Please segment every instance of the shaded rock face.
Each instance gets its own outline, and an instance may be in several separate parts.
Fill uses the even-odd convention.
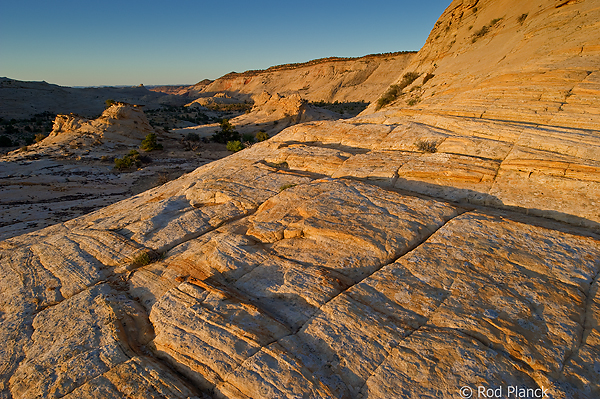
[[[461,388],[501,390],[506,397],[510,386],[546,393],[553,398],[596,398],[600,396],[600,299],[598,288],[600,240],[598,233],[598,131],[584,115],[568,114],[582,124],[541,118],[534,121],[517,111],[530,102],[506,102],[502,109],[503,120],[467,116],[445,108],[431,99],[410,107],[401,98],[379,111],[345,121],[311,122],[291,127],[269,140],[202,167],[174,181],[71,221],[0,242],[0,335],[0,396],[8,398],[54,397],[381,398],[459,397]],[[568,32],[578,23],[589,39],[598,41],[599,30],[584,28],[598,23],[597,2],[539,2],[453,2],[432,34],[441,36],[458,11],[482,14],[486,24],[503,9],[503,22],[515,24],[528,6],[523,26],[536,15],[551,16]],[[552,36],[553,25],[536,22],[539,31],[504,47],[490,46],[515,61],[510,67],[520,81],[529,78],[528,70],[588,67],[596,74],[600,63],[576,54],[556,55],[553,49],[580,43],[580,34]],[[499,20],[474,42],[468,26],[455,38],[472,44],[452,59],[488,62],[479,43],[493,38]],[[438,71],[425,83],[423,74],[412,85],[424,87],[444,76],[461,109],[460,86],[466,94],[476,83]],[[441,69],[451,58],[438,54],[432,38],[398,79],[432,57]],[[527,55],[530,49],[556,57],[556,63],[538,64]],[[598,96],[593,93],[585,115],[596,115]],[[545,80],[536,86],[542,93],[552,93],[554,85]]]

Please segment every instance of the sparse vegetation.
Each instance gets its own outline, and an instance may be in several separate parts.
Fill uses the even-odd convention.
[[[504,18],[497,18],[490,21],[489,25],[485,25],[479,30],[474,33],[472,39],[472,43],[474,43],[480,38],[487,34],[493,26],[494,26]]]
[[[347,117],[349,116],[352,117],[357,115],[365,109],[366,109],[369,103],[363,101],[355,102],[341,102],[337,101],[333,102],[317,101],[319,102],[312,102],[311,105],[329,110],[343,115]]]
[[[132,149],[127,155],[122,158],[115,158],[114,162],[115,164],[115,168],[119,170],[123,170],[128,169],[134,166],[139,167],[146,163],[151,163],[152,161],[150,157],[146,156],[140,155],[138,151]]]
[[[220,124],[221,130],[216,132],[212,137],[212,140],[215,142],[225,144],[230,141],[240,141],[242,136],[236,131],[234,126],[230,123],[228,119],[223,119]]]
[[[112,105],[116,104],[116,101],[112,99],[107,99],[105,102],[106,108],[110,108]]]
[[[528,15],[528,13],[525,13],[523,14],[517,18],[517,22],[520,24],[523,24]]]
[[[419,98],[413,98],[411,99],[406,103],[410,106],[416,105],[416,104],[421,101],[420,100]]]
[[[289,169],[289,166],[287,162],[285,161],[277,163],[265,162],[266,165],[279,169]]]
[[[162,150],[163,146],[157,142],[157,138],[155,133],[149,133],[141,143],[140,148],[144,151],[149,152],[155,150]]]
[[[280,193],[281,192],[285,190],[296,186],[298,184],[284,184],[286,185],[282,185],[279,189]]]
[[[437,142],[433,140],[416,140],[415,145],[419,151],[427,153],[433,153],[437,152]]]
[[[256,141],[254,135],[247,133],[242,135],[241,140],[244,143],[253,143]]]
[[[242,150],[243,148],[244,150],[244,146],[241,141],[237,140],[233,140],[235,141],[228,141],[226,145],[227,150],[231,151],[232,152],[237,152]]]
[[[159,254],[153,251],[147,250],[137,254],[133,259],[132,264],[136,267],[142,267],[148,265],[157,261],[164,258],[164,254]]]
[[[192,133],[188,133],[185,138],[186,140],[191,141],[197,142],[200,141],[200,136],[196,133],[190,132]]]
[[[260,130],[256,135],[256,140],[259,142],[265,141],[269,139],[270,138],[268,134],[264,130]]]
[[[403,77],[400,83],[395,85],[391,85],[383,96],[378,99],[376,109],[380,109],[396,100],[396,99],[402,95],[402,90],[408,86],[421,75],[416,72],[407,72]]]
[[[34,136],[34,141],[37,143],[41,142],[43,140],[47,137],[47,135],[40,133],[39,133]]]

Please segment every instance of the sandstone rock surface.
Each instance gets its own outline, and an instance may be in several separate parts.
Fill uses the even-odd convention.
[[[370,102],[376,99],[393,81],[399,71],[403,70],[414,56],[415,52],[403,52],[399,53],[369,55],[358,58],[328,58],[315,60],[304,63],[275,66],[265,70],[249,71],[241,73],[231,73],[211,82],[203,81],[187,90],[187,95],[204,97],[219,93],[227,93],[237,98],[248,99],[264,91],[271,93],[279,93],[283,96],[298,94],[307,101],[344,102]]]
[[[26,151],[18,150],[0,158],[0,239],[16,236],[73,218],[114,203],[191,171],[201,165],[230,154],[224,148],[211,151],[203,157],[191,152],[182,151],[177,135],[152,128],[140,107],[120,103],[109,108],[98,118],[91,120],[73,115],[59,115],[55,120],[53,132],[41,142],[28,146]],[[134,149],[147,156],[153,162],[119,171],[115,169],[114,159],[123,157]],[[156,133],[165,147],[164,151],[145,154],[138,146],[148,133]]]
[[[535,114],[531,91],[515,89],[497,74],[534,86],[542,103],[564,83],[563,70],[599,72],[600,54],[590,43],[599,40],[600,5],[598,1],[454,1],[440,19],[423,49],[397,78],[411,71],[420,75],[394,103],[349,120],[309,122],[290,127],[269,140],[207,165],[168,183],[79,218],[0,242],[0,339],[8,345],[0,347],[0,398],[50,397],[385,398],[459,398],[461,388],[544,389],[551,398],[593,399],[600,396],[600,295],[600,215],[598,211],[598,95],[583,74],[572,72],[590,100],[584,111],[551,109]],[[517,98],[490,105],[484,98],[491,82]],[[448,100],[426,99],[408,106],[407,100],[427,91],[431,85]],[[482,24],[489,26],[485,34],[473,36]],[[488,114],[469,114],[474,109],[494,110]]]

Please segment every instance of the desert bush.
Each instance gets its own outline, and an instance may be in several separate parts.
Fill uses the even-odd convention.
[[[149,133],[141,143],[140,148],[141,149],[147,152],[149,152],[155,150],[160,150],[164,148],[161,144],[157,143],[157,138],[155,133]]]
[[[241,137],[239,133],[235,130],[234,126],[230,123],[228,119],[223,119],[220,125],[221,130],[214,133],[212,137],[212,140],[218,143],[226,144],[230,141],[240,141]]]
[[[383,96],[378,99],[376,109],[380,109],[396,100],[401,94],[402,90],[399,85],[391,85],[388,89],[383,95]]]
[[[133,266],[137,267],[141,267],[155,262],[164,258],[164,254],[157,253],[151,250],[147,250],[137,254],[132,260]]]
[[[415,145],[419,151],[427,153],[433,153],[437,152],[437,142],[432,140],[416,140]]]
[[[282,185],[279,189],[280,192],[285,190],[289,188],[295,187],[298,184],[284,184],[286,185]]]
[[[417,79],[420,75],[416,72],[407,72],[402,78],[399,84],[391,85],[383,96],[378,99],[377,103],[376,110],[380,109],[396,100],[398,97],[402,95],[402,90],[408,86]]]
[[[255,139],[254,135],[247,133],[248,134],[243,134],[241,138],[241,141],[245,143],[254,143],[255,141]]]
[[[529,14],[526,13],[522,14],[522,15],[518,17],[517,21],[519,24],[523,24],[528,15]]]
[[[107,99],[105,102],[106,108],[108,108],[117,103],[116,102],[116,101],[112,99]]]
[[[131,150],[127,155],[122,158],[115,158],[114,162],[116,169],[121,170],[127,169],[133,166],[139,167],[146,163],[151,163],[152,159],[148,156],[142,155],[136,150]]]
[[[38,143],[45,139],[47,136],[41,133],[39,133],[35,135],[34,140],[37,144]]]
[[[9,147],[13,146],[13,144],[12,140],[8,137],[4,135],[1,135],[0,138],[0,147]]]
[[[130,168],[133,164],[133,162],[130,157],[126,156],[122,158],[115,158],[114,162],[115,164],[115,168],[119,170],[122,170]]]
[[[237,152],[243,149],[244,149],[244,147],[240,140],[236,140],[234,141],[228,141],[226,145],[227,150],[234,152]]]
[[[406,103],[410,106],[416,105],[416,104],[421,100],[417,98],[413,98],[411,99]]]
[[[504,18],[497,18],[490,21],[489,25],[484,25],[481,29],[477,31],[473,34],[472,43],[475,43],[478,39],[482,37],[489,32],[490,28],[491,28]]]
[[[191,132],[186,135],[186,140],[191,141],[196,141],[194,142],[200,141],[200,136],[196,133]]]
[[[260,130],[256,135],[256,140],[259,142],[265,141],[269,139],[270,138],[268,134],[264,130]]]

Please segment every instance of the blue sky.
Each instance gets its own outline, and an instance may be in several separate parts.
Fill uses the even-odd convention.
[[[451,0],[393,1],[317,1],[309,0],[292,2],[279,0],[235,1],[144,0],[100,1],[0,0],[0,75],[19,80],[41,80],[67,86],[120,85],[192,84],[206,78],[215,79],[231,71],[242,72],[249,69],[263,69],[274,65],[306,61],[329,56],[352,57],[375,53],[420,49],[437,19],[449,4]]]

